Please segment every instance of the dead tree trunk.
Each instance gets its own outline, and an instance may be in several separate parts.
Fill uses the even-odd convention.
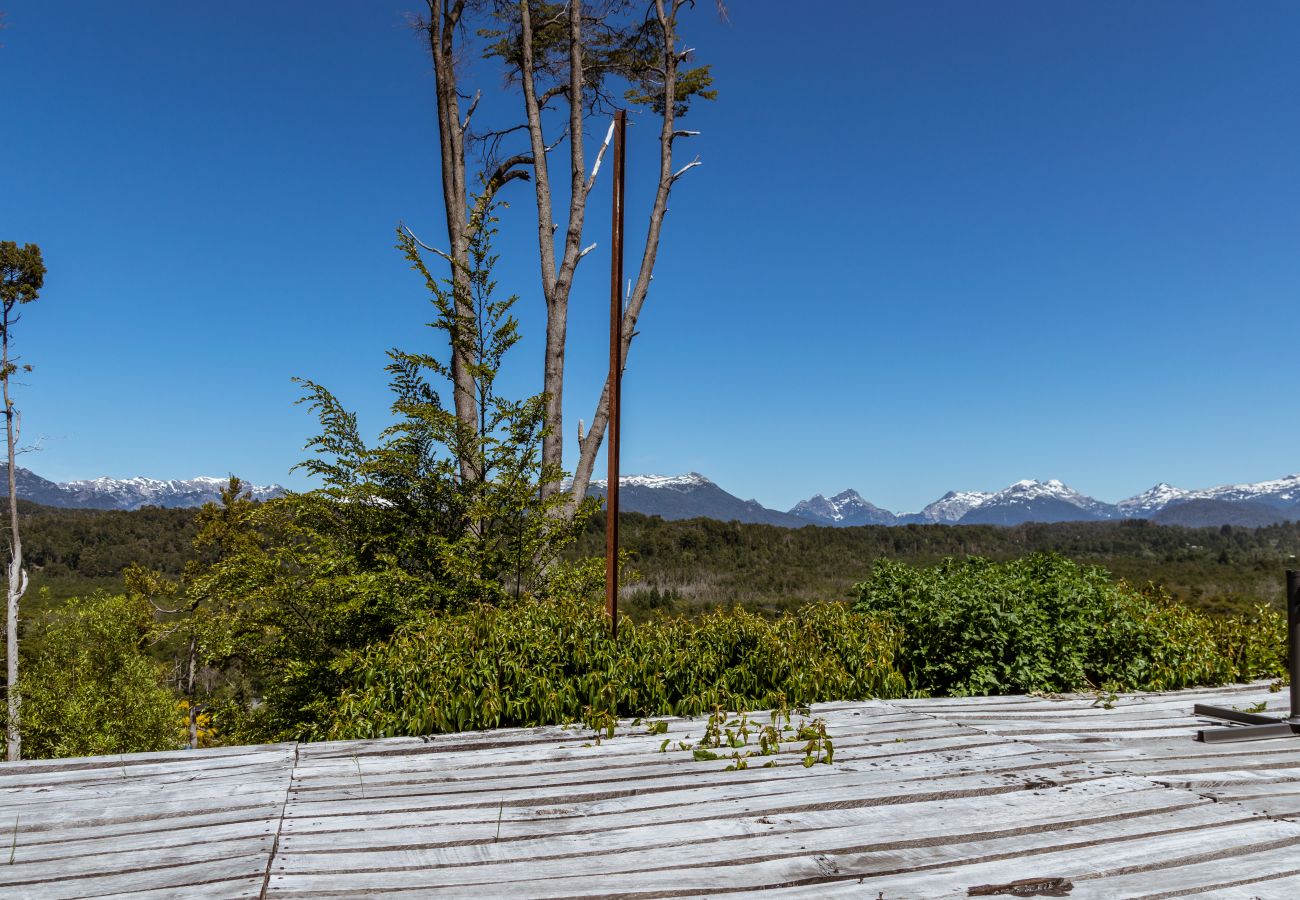
[[[676,181],[686,172],[699,164],[698,159],[674,171],[673,166],[673,150],[676,139],[693,136],[694,132],[676,130],[677,78],[679,65],[687,53],[678,51],[676,29],[678,13],[686,0],[655,0],[655,11],[662,44],[661,70],[664,98],[660,140],[658,184],[650,215],[638,276],[627,299],[622,328],[622,370],[625,370],[637,320],[644,304],[653,273],[669,197]],[[594,411],[590,429],[580,443],[580,454],[573,481],[572,494],[575,506],[585,497],[599,449],[608,424],[610,383],[608,376]]]

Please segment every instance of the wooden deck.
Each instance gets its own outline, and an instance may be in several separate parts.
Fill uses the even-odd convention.
[[[589,730],[542,728],[372,741],[268,746],[0,765],[0,897],[351,898],[375,894],[409,897],[785,896],[879,898],[995,896],[1300,898],[1300,738],[1213,746],[1195,742],[1192,702],[1283,710],[1288,696],[1255,686],[1123,697],[1108,711],[1087,698],[1016,697],[847,703],[817,706],[836,743],[835,764],[804,768],[797,753],[782,756],[777,767],[724,772],[725,761],[698,762],[682,750],[659,751],[663,739],[700,738],[704,720],[670,720],[666,736],[624,723],[615,737],[594,745]]]

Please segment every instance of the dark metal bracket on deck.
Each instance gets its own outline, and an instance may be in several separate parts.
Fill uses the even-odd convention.
[[[1199,730],[1197,740],[1208,743],[1230,742],[1300,736],[1300,571],[1286,571],[1286,595],[1288,634],[1288,669],[1290,684],[1290,716],[1281,718],[1200,704],[1194,704],[1193,714],[1239,724]]]

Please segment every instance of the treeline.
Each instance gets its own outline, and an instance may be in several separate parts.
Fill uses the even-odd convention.
[[[123,589],[122,571],[133,563],[174,577],[180,574],[186,561],[195,555],[191,545],[197,530],[195,519],[197,510],[148,507],[134,511],[53,508],[19,500],[19,509],[25,561],[33,582],[23,606],[28,614],[37,614],[72,597],[86,596],[98,589],[116,593]],[[0,498],[0,507],[7,517],[8,502]]]
[[[1006,561],[1034,552],[1053,551],[1079,562],[1097,564],[1138,586],[1153,581],[1187,604],[1212,611],[1237,611],[1261,602],[1280,603],[1283,569],[1300,565],[1300,522],[1250,529],[1230,526],[1196,529],[1158,525],[1145,521],[1028,524],[1009,528],[983,525],[828,528],[812,526],[800,529],[702,519],[673,521],[632,513],[621,516],[621,540],[640,579],[626,590],[630,613],[642,617],[656,610],[685,612],[717,606],[740,606],[773,613],[814,599],[848,599],[879,558],[929,566],[947,557],[979,556]],[[192,554],[196,510],[149,508],[132,511],[67,510],[20,502],[25,548],[36,589],[46,588],[50,602],[100,589],[121,590],[121,570],[134,563],[176,577]],[[597,515],[566,555],[575,559],[604,553],[604,521]]]
[[[19,500],[20,521],[26,560],[33,572],[55,577],[78,576],[85,578],[117,577],[127,565],[139,564],[177,576],[192,553],[191,546],[196,530],[194,509],[174,509],[151,507],[131,511],[105,510],[59,509]],[[7,515],[7,502],[0,502]]]
[[[878,559],[902,560],[915,565],[932,565],[945,558],[975,556],[1005,561],[1048,550],[1082,563],[1097,564],[1135,585],[1158,584],[1183,603],[1213,612],[1236,612],[1260,603],[1281,603],[1283,570],[1297,567],[1300,556],[1300,522],[1250,529],[1228,526],[1195,529],[1154,524],[1144,520],[1019,525],[1015,527],[926,525],[788,529],[774,526],[709,520],[669,521],[637,514],[620,517],[620,539],[641,579],[627,589],[629,611],[634,615],[720,605],[740,605],[773,613],[811,600],[848,599]],[[576,557],[604,552],[604,518],[594,518],[572,552]]]

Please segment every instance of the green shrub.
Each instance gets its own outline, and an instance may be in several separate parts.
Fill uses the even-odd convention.
[[[875,616],[852,612],[844,603],[814,604],[772,621],[740,609],[720,610],[696,619],[662,619],[640,624],[622,619],[617,641],[611,640],[602,606],[588,595],[562,594],[551,599],[476,606],[464,613],[433,615],[420,625],[402,629],[391,641],[351,655],[339,668],[350,686],[329,709],[322,709],[310,737],[340,739],[591,721],[609,716],[698,715],[714,708],[753,709],[843,699],[901,696],[905,685],[892,664],[901,636],[897,628]]]
[[[859,612],[888,614],[905,632],[899,660],[912,690],[960,696],[1105,688],[1115,690],[1162,690],[1280,675],[1285,669],[1285,631],[1278,614],[1262,607],[1254,616],[1214,620],[1152,592],[1140,592],[1122,582],[1114,582],[1104,569],[1076,564],[1053,554],[1042,553],[1000,564],[983,558],[949,559],[932,568],[917,568],[892,560],[878,560],[868,581],[857,586]]]
[[[85,599],[74,599],[36,625],[39,650],[24,662],[20,683],[22,688],[22,750],[25,758],[50,758],[178,749],[186,744],[185,717],[165,682],[165,668],[148,657],[144,647],[153,632],[153,608],[145,601],[129,597],[101,595]]]

